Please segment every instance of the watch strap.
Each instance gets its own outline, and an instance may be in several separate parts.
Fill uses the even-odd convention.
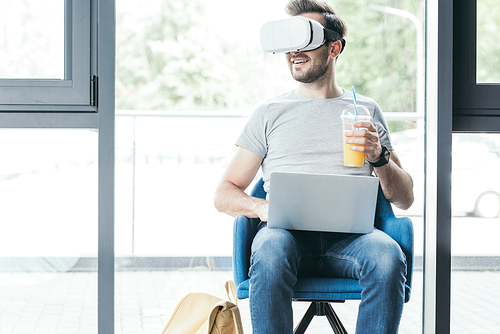
[[[371,166],[376,167],[381,167],[389,163],[390,155],[390,151],[384,146],[382,146],[382,151],[378,161],[373,163],[371,162],[369,162]]]

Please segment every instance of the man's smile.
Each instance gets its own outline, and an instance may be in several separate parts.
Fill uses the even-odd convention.
[[[299,68],[303,66],[310,61],[310,58],[305,56],[306,55],[295,55],[294,57],[290,57],[290,62],[293,66],[295,68]]]
[[[308,60],[304,59],[295,59],[297,60],[293,60],[291,61],[295,64],[299,64],[308,62]]]

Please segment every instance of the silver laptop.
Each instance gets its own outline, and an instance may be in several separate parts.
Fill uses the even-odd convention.
[[[269,228],[280,228],[294,230],[301,230],[352,233],[369,233],[373,230],[379,182],[379,178],[368,176],[355,176],[297,173],[281,172],[271,172],[270,180],[268,223]]]

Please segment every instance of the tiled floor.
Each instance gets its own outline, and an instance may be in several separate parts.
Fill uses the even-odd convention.
[[[0,334],[10,334],[97,333],[97,273],[87,273],[15,274],[0,274]],[[160,334],[171,313],[180,299],[189,292],[206,292],[223,298],[225,294],[223,286],[225,281],[232,278],[229,271],[211,271],[201,268],[173,271],[116,272],[115,333],[124,333]],[[496,286],[500,280],[500,272],[456,272],[452,273],[452,333],[500,333],[500,289]],[[414,274],[414,287],[411,300],[405,307],[399,333],[421,333],[422,305],[422,272],[417,270]],[[358,303],[354,300],[333,306],[350,334],[354,332]],[[320,317],[313,320],[307,333],[327,333],[332,332],[326,318]],[[251,329],[248,300],[239,301],[245,333],[251,333]],[[299,320],[308,305],[304,303],[294,303],[295,323]]]

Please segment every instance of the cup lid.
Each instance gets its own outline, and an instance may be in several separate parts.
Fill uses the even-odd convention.
[[[353,104],[350,104],[344,109],[342,113],[342,117],[355,117],[356,115],[356,111]],[[365,117],[367,116],[371,118],[371,115],[369,111],[365,106],[357,104],[356,106],[357,108],[357,116],[360,117]]]

